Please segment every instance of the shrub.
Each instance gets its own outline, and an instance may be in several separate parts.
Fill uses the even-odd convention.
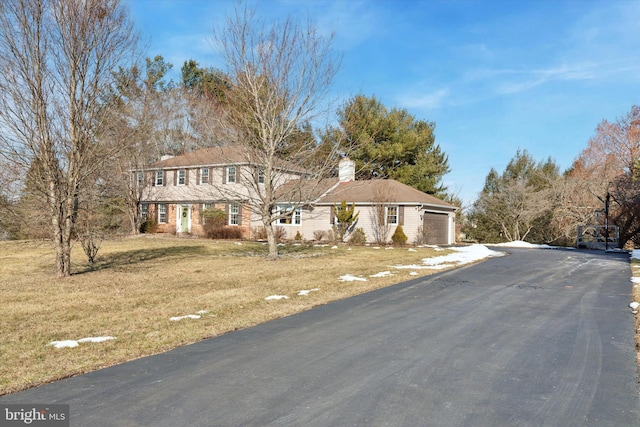
[[[213,227],[206,232],[206,236],[211,239],[221,239],[219,240],[228,239],[242,239],[242,228],[235,226],[224,226],[222,227]]]
[[[253,229],[253,233],[252,234],[254,239],[257,240],[266,240],[267,236],[266,231],[264,227],[257,227]]]
[[[274,227],[274,234],[276,241],[280,242],[287,238],[287,234],[286,229],[283,227],[277,226],[279,227]]]
[[[392,236],[392,242],[395,244],[402,245],[406,244],[406,243],[408,239],[406,235],[403,230],[402,225],[398,225]]]
[[[158,229],[158,225],[156,221],[153,219],[149,218],[141,224],[140,228],[140,232],[143,233],[156,233]]]
[[[313,232],[314,240],[317,241],[323,241],[326,237],[326,232],[323,230],[316,230]]]
[[[294,239],[294,240],[298,241],[302,241],[303,240],[303,236],[301,235],[300,231],[297,231],[295,236]]]
[[[349,244],[354,245],[364,245],[366,242],[366,236],[364,230],[361,228],[356,228],[351,234],[349,238]]]

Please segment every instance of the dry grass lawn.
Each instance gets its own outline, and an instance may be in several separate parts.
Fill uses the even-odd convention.
[[[207,240],[141,236],[104,242],[95,265],[89,266],[79,245],[73,249],[74,275],[65,279],[57,279],[53,273],[54,254],[50,245],[44,242],[0,242],[0,396],[61,378],[86,372],[152,354],[308,309],[315,306],[413,278],[406,269],[393,270],[392,265],[420,263],[420,259],[445,254],[430,248],[416,248],[415,252],[402,248],[388,250],[369,247],[326,247],[289,245],[282,248],[283,256],[278,261],[269,261],[263,256],[267,250],[264,244],[244,242],[240,244]],[[49,342],[111,335],[117,339],[98,343],[81,343],[78,347],[56,349]],[[367,281],[342,282],[338,278],[346,274],[368,277]],[[170,321],[171,317],[194,314],[206,309],[201,318]],[[394,272],[393,276],[372,278],[368,276],[387,270]],[[289,299],[265,300],[270,295],[288,295]],[[305,296],[298,295],[299,291],[319,288]],[[433,270],[417,270],[418,275],[432,274]]]

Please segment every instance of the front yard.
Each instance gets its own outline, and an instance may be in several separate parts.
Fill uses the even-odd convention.
[[[73,250],[74,276],[58,280],[53,273],[53,251],[47,242],[0,242],[0,395],[14,392],[50,381],[120,363],[305,310],[315,306],[439,271],[430,269],[395,268],[391,266],[419,264],[426,258],[443,255],[448,251],[437,248],[380,248],[368,247],[289,245],[281,247],[283,255],[278,261],[269,261],[262,256],[267,250],[265,244],[143,236],[104,243],[95,265],[89,266],[79,245]],[[58,349],[50,343],[60,341]]]

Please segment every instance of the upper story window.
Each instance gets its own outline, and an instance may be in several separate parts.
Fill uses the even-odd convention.
[[[258,183],[260,184],[264,184],[265,182],[265,173],[263,168],[259,168],[258,171]]]
[[[226,183],[236,183],[236,167],[234,166],[227,166],[226,169]]]
[[[201,168],[200,171],[200,184],[208,184],[209,182],[209,168]]]
[[[186,185],[186,170],[178,170],[177,173],[177,185],[182,186]]]
[[[397,225],[398,223],[398,207],[396,206],[387,206],[386,209],[386,224],[389,225]]]
[[[164,171],[160,170],[155,172],[155,178],[154,182],[155,186],[163,186],[164,184]]]
[[[137,172],[136,175],[136,186],[138,187],[142,187],[144,183],[144,172]]]
[[[295,208],[291,206],[283,205],[278,205],[276,208],[276,215],[284,215],[275,222],[280,225],[301,225],[301,208],[299,207]]]

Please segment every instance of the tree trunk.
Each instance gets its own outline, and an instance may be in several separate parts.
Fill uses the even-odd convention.
[[[267,235],[267,239],[269,250],[268,259],[273,260],[277,259],[279,255],[278,252],[278,244],[275,233],[273,228],[273,224],[270,220],[270,216],[263,216],[263,224]]]

